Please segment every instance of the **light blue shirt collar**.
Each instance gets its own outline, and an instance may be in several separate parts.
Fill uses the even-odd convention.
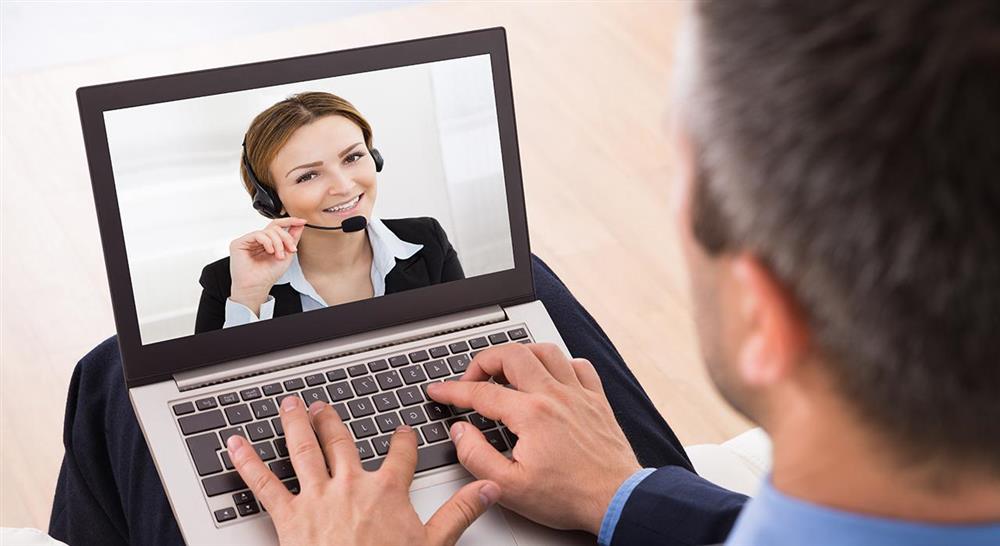
[[[395,266],[397,259],[402,260],[408,259],[422,249],[423,245],[411,243],[402,240],[394,233],[385,226],[381,219],[373,218],[368,223],[366,230],[373,252],[373,258],[371,272],[371,280],[375,296],[381,296],[385,294],[385,278]],[[298,255],[294,254],[288,268],[274,284],[288,284],[299,293],[314,300],[323,307],[328,306],[315,289],[305,278],[298,260]]]
[[[830,545],[892,545],[923,546],[939,545],[960,546],[995,546],[1000,544],[1000,522],[977,525],[939,525],[870,516],[830,508],[793,498],[775,490],[768,475],[757,494],[744,508],[726,542],[726,546],[763,545],[771,546]]]

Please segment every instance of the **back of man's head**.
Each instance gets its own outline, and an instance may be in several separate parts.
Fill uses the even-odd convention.
[[[1000,2],[993,0],[822,1],[782,0],[721,0],[698,3],[699,69],[688,126],[698,152],[699,174],[692,203],[695,236],[711,254],[745,249],[756,255],[791,292],[806,316],[812,339],[839,391],[857,413],[913,459],[929,457],[972,466],[1000,476]]]

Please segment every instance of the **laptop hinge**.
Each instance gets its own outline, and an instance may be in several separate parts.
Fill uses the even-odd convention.
[[[467,311],[350,336],[217,364],[178,373],[173,376],[179,390],[184,391],[290,368],[397,345],[506,320],[506,313],[499,305]]]

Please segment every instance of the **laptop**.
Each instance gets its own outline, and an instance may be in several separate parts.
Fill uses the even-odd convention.
[[[425,395],[426,384],[458,378],[480,350],[506,343],[552,342],[567,350],[547,312],[534,293],[505,31],[493,28],[410,41],[79,88],[77,96],[128,392],[184,539],[191,544],[276,544],[276,535],[268,516],[235,471],[223,445],[230,434],[244,435],[292,493],[299,491],[276,409],[284,396],[331,402],[353,435],[365,469],[377,470],[387,452],[389,434],[403,422],[419,434],[419,463],[410,498],[424,521],[471,477],[459,464],[447,428],[452,419],[468,420],[480,428],[496,449],[508,455],[518,438],[503,425],[467,409],[438,404]],[[259,205],[261,191],[241,168],[253,120],[276,104],[304,94],[348,101],[371,127],[370,156],[378,152],[377,194],[361,222],[317,226],[325,230],[364,231],[372,248],[372,286],[368,297],[326,305],[322,289],[307,284],[297,256],[271,288],[267,304],[254,308],[233,300],[232,286],[220,280],[234,264],[232,242],[269,224]],[[495,505],[464,534],[459,544],[594,544],[592,536],[551,530]],[[292,140],[319,154],[336,164],[333,142],[295,134],[276,146],[277,154]],[[320,172],[300,178],[301,184],[333,184]],[[434,248],[452,257],[445,276]],[[422,240],[405,226],[438,235]],[[323,210],[334,214],[354,204]],[[241,320],[232,309],[245,308]]]

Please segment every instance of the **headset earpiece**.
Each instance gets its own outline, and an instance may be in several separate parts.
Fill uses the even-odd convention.
[[[256,176],[249,162],[245,147],[245,141],[244,139],[242,161],[255,191],[252,205],[254,209],[267,218],[275,219],[281,217],[282,204],[276,193],[262,184]]]
[[[375,163],[376,168],[376,172],[381,172],[384,164],[384,160],[382,156],[379,151],[375,148],[370,148],[369,150],[372,157]]]

